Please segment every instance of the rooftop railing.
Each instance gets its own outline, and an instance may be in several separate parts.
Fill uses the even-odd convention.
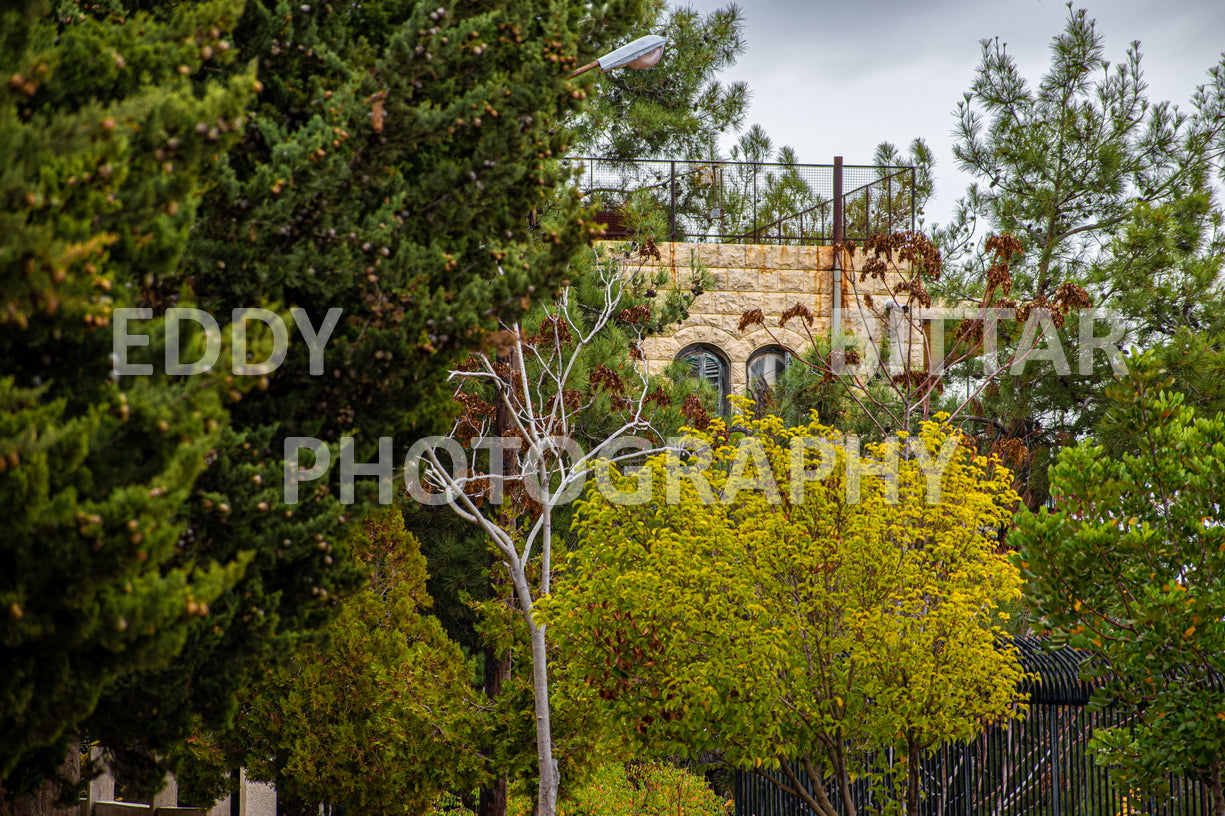
[[[695,242],[816,245],[850,241],[861,242],[873,234],[916,229],[915,167],[843,165],[839,158],[831,165],[704,161],[573,158],[566,160],[579,168],[579,187],[586,200],[597,208],[597,220],[605,225],[607,238],[626,238],[650,223],[669,240]]]

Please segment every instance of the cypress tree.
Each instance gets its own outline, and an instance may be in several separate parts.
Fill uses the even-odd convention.
[[[335,616],[337,597],[363,577],[344,551],[345,531],[377,496],[373,480],[359,481],[355,507],[342,504],[335,475],[302,485],[296,505],[282,494],[285,438],[319,437],[339,462],[343,437],[352,437],[356,463],[376,458],[381,435],[404,440],[430,427],[445,409],[442,377],[447,365],[497,325],[560,285],[568,257],[592,236],[555,160],[565,148],[561,121],[584,97],[565,77],[570,68],[610,49],[636,17],[636,3],[471,2],[440,9],[404,1],[338,6],[223,1],[200,4],[119,3],[6,10],[0,50],[7,86],[0,87],[0,142],[14,159],[0,171],[4,291],[0,335],[4,507],[20,518],[2,550],[0,638],[8,672],[0,705],[6,792],[29,789],[62,763],[65,740],[76,731],[100,742],[134,795],[152,790],[177,762],[191,729],[225,729],[236,710],[236,692],[263,664],[286,656]],[[341,314],[325,348],[323,377],[311,373],[309,353],[295,334],[284,365],[263,375],[233,374],[228,348],[212,372],[165,376],[166,309],[198,305],[226,329],[235,308],[301,309],[316,330],[332,308]],[[129,363],[153,363],[153,376],[112,378],[111,311],[128,305],[150,309],[154,317],[129,330],[150,339],[126,350]],[[531,229],[527,213],[557,186],[563,189],[555,221]],[[183,360],[200,359],[206,337],[187,331]],[[267,336],[256,336],[250,364],[270,353]]]
[[[252,556],[241,581],[216,599],[212,626],[195,628],[176,667],[131,675],[113,686],[89,727],[105,735],[117,770],[136,785],[152,785],[182,758],[180,748],[192,730],[224,732],[236,711],[238,691],[269,664],[291,654],[336,614],[339,600],[362,580],[346,553],[347,530],[371,504],[384,501],[374,479],[359,478],[349,506],[336,473],[347,444],[357,464],[380,460],[380,438],[391,438],[401,457],[415,436],[429,431],[450,408],[446,369],[492,329],[558,288],[569,258],[593,236],[556,160],[566,147],[561,120],[580,105],[583,94],[566,80],[567,70],[591,52],[603,53],[634,17],[628,3],[610,3],[582,13],[566,3],[463,2],[446,8],[390,1],[355,6],[248,2],[232,39],[236,72],[257,63],[262,90],[250,106],[244,139],[221,160],[209,180],[185,263],[154,285],[164,297],[190,286],[199,304],[222,324],[236,309],[269,308],[301,326],[300,314],[317,330],[334,309],[340,313],[323,350],[323,371],[315,373],[305,342],[293,333],[283,364],[264,375],[234,376],[230,426],[182,512],[191,541],[182,558]],[[282,492],[286,438],[313,437],[327,445],[333,467],[326,477],[300,485],[300,502],[288,503]],[[532,229],[527,215],[548,196],[561,201],[550,221]]]
[[[239,2],[220,0],[178,8],[156,20],[146,15],[94,17],[32,3],[10,5],[0,15],[0,153],[6,157],[0,175],[0,440],[0,504],[8,518],[0,559],[0,805],[30,791],[64,764],[65,747],[110,682],[133,670],[167,665],[179,653],[192,626],[208,619],[209,605],[241,572],[242,560],[182,559],[181,506],[220,438],[226,417],[217,378],[112,377],[112,323],[117,309],[147,306],[147,280],[176,269],[194,219],[194,192],[202,175],[230,144],[255,80],[250,72],[236,69],[223,79],[193,79],[204,64],[226,63],[219,36],[238,17]],[[166,337],[160,321],[153,321],[150,345],[129,349],[131,362],[159,361]]]

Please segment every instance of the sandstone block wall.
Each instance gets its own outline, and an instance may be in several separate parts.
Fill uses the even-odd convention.
[[[691,263],[697,261],[715,277],[715,287],[696,298],[686,321],[670,335],[645,340],[643,350],[652,374],[658,373],[688,347],[699,343],[717,348],[727,360],[731,394],[748,393],[747,363],[754,353],[765,347],[779,345],[795,353],[803,353],[815,338],[829,339],[832,323],[833,293],[833,249],[825,246],[774,246],[680,243],[660,243],[661,260],[646,259],[647,268],[665,268],[673,285],[689,285]],[[861,282],[853,271],[844,268],[842,282],[843,328],[862,338],[879,338],[886,329],[862,298],[871,293],[878,311],[889,298],[884,285],[879,279]],[[815,320],[806,332],[801,321],[791,320],[786,327],[778,327],[780,314],[798,303],[808,308]],[[766,324],[739,331],[738,325],[744,312],[761,308]]]

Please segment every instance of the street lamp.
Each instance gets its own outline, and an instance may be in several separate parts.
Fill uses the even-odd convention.
[[[573,71],[569,76],[573,78],[597,67],[605,72],[620,67],[627,66],[638,69],[646,69],[655,66],[662,56],[666,38],[656,35],[647,35],[615,50],[584,66]]]

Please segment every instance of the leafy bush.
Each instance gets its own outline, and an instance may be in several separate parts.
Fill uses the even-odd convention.
[[[724,800],[708,788],[702,777],[663,762],[625,763],[610,762],[600,766],[595,772],[567,794],[564,789],[558,809],[558,816],[728,816],[735,811],[732,800]],[[448,794],[438,800],[428,816],[473,816],[472,811],[462,806],[458,797]],[[507,816],[530,816],[532,809],[532,796],[516,795],[508,802]]]
[[[733,803],[722,799],[709,789],[702,777],[663,762],[637,763],[614,763],[603,765],[559,801],[558,816],[722,816],[733,813]],[[508,816],[529,816],[532,804],[527,797],[515,797],[508,807]]]

